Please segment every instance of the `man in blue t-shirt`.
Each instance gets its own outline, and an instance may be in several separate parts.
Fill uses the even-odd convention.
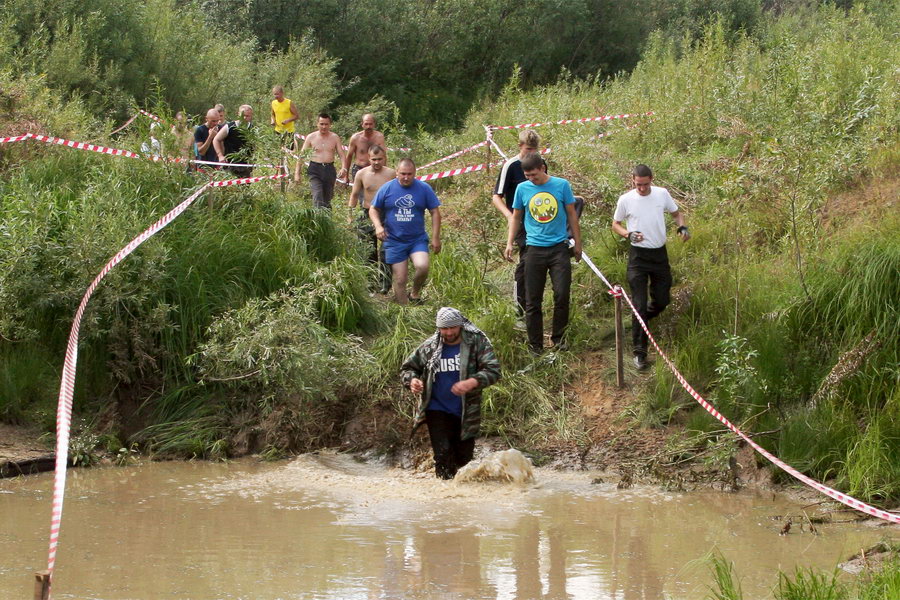
[[[410,158],[404,158],[399,161],[396,171],[396,178],[383,185],[376,194],[369,209],[369,215],[374,225],[376,237],[383,241],[386,263],[391,265],[395,298],[400,305],[409,303],[422,304],[421,291],[424,286],[430,265],[428,251],[430,246],[436,255],[440,250],[440,202],[430,186],[415,178],[416,165]],[[407,296],[408,260],[412,260],[415,269],[411,292]],[[429,244],[429,237],[425,229],[425,210],[430,212],[432,227],[432,238]]]
[[[525,318],[530,350],[535,354],[543,352],[543,325],[542,304],[547,275],[549,272],[554,296],[554,307],[551,339],[555,347],[565,349],[565,331],[568,325],[571,278],[571,256],[580,261],[582,248],[578,216],[575,209],[575,199],[568,180],[549,176],[543,168],[543,161],[539,154],[533,153],[522,158],[522,167],[527,181],[520,183],[516,189],[513,205],[513,216],[509,223],[505,258],[512,263],[515,238],[523,222],[526,233],[525,276],[526,299]],[[570,230],[574,243],[571,254],[569,247]]]

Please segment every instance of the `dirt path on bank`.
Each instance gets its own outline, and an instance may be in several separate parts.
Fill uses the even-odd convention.
[[[6,461],[15,462],[32,459],[52,454],[53,450],[49,448],[40,441],[40,434],[36,429],[0,423],[0,465]]]
[[[591,446],[584,459],[592,467],[602,469],[617,469],[629,471],[661,452],[673,431],[669,428],[651,428],[640,425],[631,412],[637,401],[635,393],[643,378],[653,377],[651,373],[640,374],[633,370],[626,368],[624,388],[618,389],[615,384],[615,360],[611,353],[596,351],[583,356],[586,368],[584,377],[573,385],[573,394],[578,398],[586,423]]]

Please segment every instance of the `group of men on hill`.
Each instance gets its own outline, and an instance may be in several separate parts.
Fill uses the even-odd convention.
[[[221,166],[240,177],[248,177],[253,169],[245,163],[252,150],[252,139],[255,126],[253,120],[254,112],[251,106],[246,104],[240,106],[237,120],[227,121],[224,105],[219,104],[208,110],[203,123],[195,128],[193,134],[194,157],[198,160]],[[173,131],[179,126],[180,122],[177,118]]]
[[[416,179],[416,165],[411,158],[401,158],[394,169],[388,166],[384,135],[377,130],[374,115],[362,115],[361,130],[352,136],[345,151],[339,136],[331,131],[332,119],[326,112],[318,115],[317,130],[304,137],[294,133],[298,112],[279,85],[274,88],[270,121],[285,145],[302,138],[301,154],[311,151],[307,171],[315,208],[330,209],[336,180],[346,178],[352,185],[348,203],[350,219],[370,245],[369,260],[380,267],[380,291],[386,294],[390,285],[398,304],[419,304],[429,269],[429,252],[441,252],[441,203],[430,185]],[[550,339],[554,348],[566,349],[572,272],[571,261],[581,260],[582,242],[579,221],[583,200],[575,196],[567,179],[550,175],[539,150],[540,138],[534,130],[526,129],[519,134],[519,153],[502,164],[492,195],[492,203],[508,222],[504,257],[511,263],[518,252],[518,263],[515,269],[515,304],[526,329],[529,349],[535,356],[544,352],[543,300],[548,275],[553,293],[553,313]],[[499,380],[501,368],[488,338],[456,309],[443,306],[436,315],[436,332],[405,360],[401,372],[402,382],[421,398],[416,425],[427,423],[439,478],[452,478],[459,468],[471,460],[479,425],[481,390]],[[653,173],[647,165],[636,165],[631,174],[633,188],[619,197],[612,221],[612,230],[630,242],[627,276],[634,304],[645,325],[669,304],[672,279],[666,249],[665,213],[671,213],[683,242],[690,238],[682,213],[666,189],[652,185]],[[252,107],[241,106],[239,122],[225,123],[224,112],[212,108],[194,135],[197,154],[227,162],[236,144],[247,143],[243,133],[252,127]],[[640,370],[647,368],[648,336],[637,316],[631,321],[634,364]],[[407,292],[410,261],[413,267],[412,288]],[[298,161],[294,179],[300,181],[302,165]],[[430,215],[431,235],[426,231],[426,212]]]
[[[507,221],[506,259],[512,261],[516,247],[520,259],[515,271],[515,304],[524,318],[531,353],[538,355],[544,350],[542,303],[548,274],[552,283],[554,306],[550,340],[556,348],[565,349],[571,282],[571,259],[581,259],[580,204],[566,179],[549,175],[546,164],[538,152],[540,138],[534,130],[523,130],[519,137],[519,154],[503,163],[492,194],[492,203]],[[402,383],[420,398],[415,427],[426,423],[433,452],[436,476],[450,480],[472,458],[480,424],[482,390],[500,379],[500,365],[487,336],[454,308],[444,306],[436,312],[436,333],[427,339],[406,360],[401,368]],[[632,172],[632,189],[619,197],[612,221],[612,230],[630,242],[627,276],[634,304],[644,324],[662,312],[669,302],[672,279],[666,249],[665,213],[670,213],[678,227],[677,232],[684,242],[690,237],[683,215],[666,189],[652,185],[653,172],[645,165],[637,165]],[[632,319],[633,362],[640,371],[646,368],[648,336],[638,317]]]

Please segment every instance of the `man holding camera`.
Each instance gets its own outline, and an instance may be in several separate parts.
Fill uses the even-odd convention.
[[[666,230],[664,214],[669,212],[678,226],[677,233],[684,242],[691,238],[682,214],[666,188],[652,186],[652,171],[647,165],[639,164],[632,171],[633,189],[619,197],[611,226],[615,233],[630,241],[627,275],[634,305],[645,323],[662,312],[669,303],[672,278],[666,247]],[[648,338],[637,318],[632,316],[632,331],[634,363],[639,370],[647,369],[646,359]]]

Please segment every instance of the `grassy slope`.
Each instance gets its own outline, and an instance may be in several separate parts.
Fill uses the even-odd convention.
[[[562,80],[555,86],[522,93],[513,80],[500,98],[473,111],[464,130],[439,138],[421,134],[416,157],[427,160],[483,139],[482,125],[654,110],[655,121],[598,141],[589,134],[622,129],[618,123],[540,129],[553,150],[550,169],[569,178],[588,203],[584,219],[587,251],[612,280],[624,281],[624,247],[607,231],[616,196],[625,189],[631,164],[647,162],[688,213],[694,240],[672,246],[677,299],[657,328],[685,376],[730,417],[750,430],[777,432],[761,439],[785,459],[866,499],[889,503],[900,499],[897,328],[898,221],[889,198],[857,219],[829,209],[828,199],[844,190],[865,190],[868,178],[895,178],[899,160],[897,79],[889,76],[899,59],[891,21],[823,9],[814,14],[781,18],[731,45],[714,25],[698,43],[652,43],[634,74],[607,83]],[[77,410],[107,430],[115,447],[128,435],[158,452],[215,456],[261,448],[270,456],[337,443],[346,421],[369,410],[383,416],[372,433],[383,448],[405,440],[412,400],[397,391],[394,374],[404,355],[431,330],[434,306],[457,305],[491,335],[508,374],[486,397],[485,431],[531,451],[588,443],[586,426],[569,384],[584,372],[583,352],[606,347],[612,312],[600,282],[583,267],[576,271],[571,353],[534,363],[528,358],[509,298],[511,268],[498,258],[503,229],[486,196],[491,177],[475,175],[436,183],[448,213],[445,251],[436,258],[428,292],[430,307],[404,310],[369,299],[360,247],[342,224],[301,208],[303,200],[268,186],[223,191],[211,200],[214,211],[199,205],[110,277],[89,311],[79,377]],[[0,415],[6,421],[35,421],[50,427],[64,336],[83,287],[109,255],[190,190],[192,182],[175,171],[160,179],[159,168],[41,147],[4,150],[4,164],[24,168],[2,182],[3,211],[0,372]],[[677,423],[689,430],[708,434],[713,423],[660,367],[633,411],[650,424]],[[94,127],[75,106],[65,118],[28,113],[57,133]],[[515,134],[501,131],[497,141],[512,149]],[[837,362],[845,366],[823,385]]]

